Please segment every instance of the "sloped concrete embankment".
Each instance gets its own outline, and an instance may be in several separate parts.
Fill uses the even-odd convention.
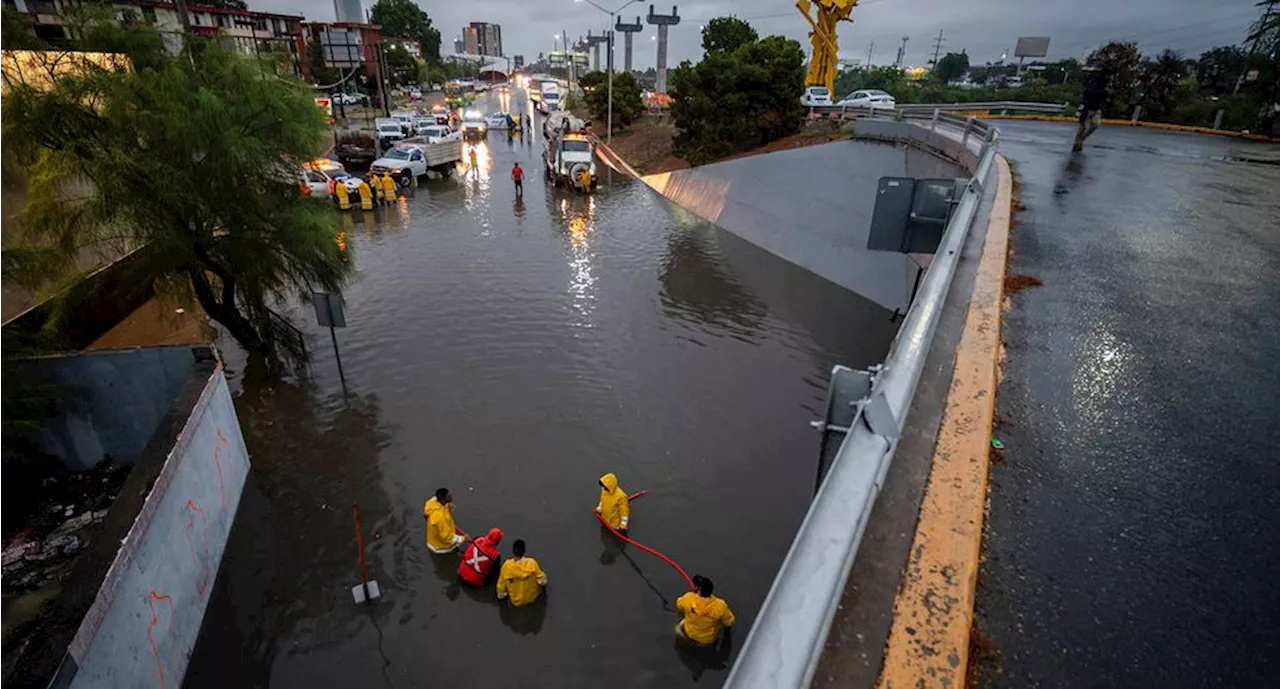
[[[888,308],[905,310],[918,267],[911,256],[866,250],[866,245],[879,179],[885,176],[930,177],[942,178],[968,176],[960,162],[906,141],[913,128],[923,140],[928,131],[909,125],[875,123],[888,126],[873,131],[879,140],[851,140],[758,155],[640,178],[670,200],[743,239]]]

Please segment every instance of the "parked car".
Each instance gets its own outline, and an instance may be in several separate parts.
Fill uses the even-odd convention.
[[[345,105],[356,105],[366,103],[368,99],[367,95],[356,93],[339,93],[332,94],[331,99],[334,103],[339,103]]]
[[[391,118],[379,118],[375,120],[375,133],[379,141],[380,147],[384,149],[389,145],[406,137],[406,135],[403,123],[399,120]]]
[[[863,107],[892,109],[896,107],[896,101],[892,95],[884,91],[871,89],[855,91],[837,103],[837,105],[849,107]]]
[[[374,136],[368,133],[354,130],[348,130],[339,134],[338,142],[335,150],[338,160],[344,165],[367,165],[377,158],[379,153],[377,142]]]
[[[831,95],[830,90],[825,87],[815,86],[810,86],[805,89],[800,99],[802,105],[806,107],[824,106],[828,106],[832,105]]]
[[[507,126],[509,117],[508,114],[500,112],[496,112],[489,115],[486,122],[487,127],[493,129],[505,129]]]
[[[303,195],[312,197],[325,199],[329,198],[330,191],[329,186],[329,178],[322,172],[318,170],[307,168],[303,168],[299,170],[300,189]]]

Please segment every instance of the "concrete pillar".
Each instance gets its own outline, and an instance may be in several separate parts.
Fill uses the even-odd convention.
[[[633,32],[624,32],[624,69],[628,72],[632,71]]]
[[[657,28],[656,80],[655,90],[658,92],[667,92],[667,68],[666,64],[667,52],[668,28],[667,24],[660,24]]]

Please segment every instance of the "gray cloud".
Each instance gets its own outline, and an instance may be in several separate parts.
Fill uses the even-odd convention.
[[[924,65],[931,56],[939,29],[943,31],[943,52],[966,49],[975,64],[998,59],[1004,49],[1011,51],[1019,35],[1050,35],[1050,57],[1080,56],[1109,39],[1136,40],[1145,53],[1156,53],[1169,47],[1192,57],[1213,46],[1242,43],[1249,23],[1259,15],[1251,0],[1230,0],[1222,4],[1192,0],[1023,0],[865,0],[853,11],[853,22],[839,26],[841,56],[865,61],[872,41],[874,64],[892,63],[902,36],[908,36],[906,63]],[[573,38],[606,29],[608,16],[587,4],[565,0],[475,0],[471,2],[419,2],[442,34],[447,51],[468,21],[487,21],[502,24],[504,52],[532,57],[552,49],[553,35],[565,30]],[[762,35],[780,34],[796,39],[808,50],[807,25],[789,0],[723,0],[680,5],[681,24],[672,28],[669,64],[701,57],[699,25],[709,18],[731,14],[748,19]],[[312,21],[333,21],[334,12],[331,0],[249,0],[252,9],[302,14]],[[653,65],[655,57],[654,29],[648,27],[636,37],[635,64],[642,69]],[[632,4],[621,12],[624,18],[647,14],[649,1]],[[657,12],[670,11],[670,3],[656,5]],[[606,8],[622,4],[598,0]]]

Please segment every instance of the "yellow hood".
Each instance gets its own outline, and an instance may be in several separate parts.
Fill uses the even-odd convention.
[[[509,575],[514,578],[525,579],[537,576],[539,571],[539,565],[535,559],[528,557],[517,558],[510,559],[510,570]]]
[[[424,504],[424,515],[429,517],[434,513],[444,509],[444,505],[441,504],[436,497],[432,497]]]
[[[617,490],[618,486],[618,481],[616,475],[610,472],[603,475],[599,480],[606,491],[611,493]]]

